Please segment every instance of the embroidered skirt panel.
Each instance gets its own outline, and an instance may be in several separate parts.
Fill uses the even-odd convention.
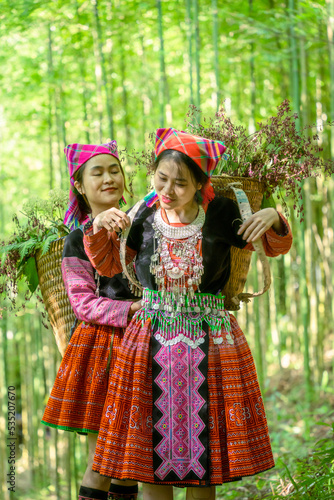
[[[107,392],[109,371],[112,367],[122,334],[123,329],[106,326],[95,325],[80,323],[73,334],[65,353],[58,371],[55,382],[45,409],[42,421],[46,425],[72,431],[91,432],[97,433],[99,430],[101,417]],[[110,346],[112,342],[112,356],[110,352]]]
[[[182,341],[172,345],[162,345],[157,339],[156,331],[159,327],[151,325],[151,320],[147,319],[144,324],[134,318],[125,332],[109,381],[108,391],[102,417],[93,466],[93,470],[110,477],[121,479],[131,479],[149,483],[183,486],[220,484],[264,471],[274,466],[265,414],[253,359],[245,337],[235,318],[231,315],[231,330],[235,343],[214,343],[209,326],[203,324],[205,342],[195,348]]]

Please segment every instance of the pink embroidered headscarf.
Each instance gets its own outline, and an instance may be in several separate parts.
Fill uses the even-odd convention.
[[[73,229],[84,223],[88,220],[88,214],[84,213],[80,210],[76,196],[76,190],[74,186],[74,173],[81,168],[83,164],[91,158],[100,154],[108,154],[113,156],[119,160],[119,156],[117,150],[117,143],[115,140],[108,143],[100,145],[82,144],[71,144],[65,147],[64,150],[66,156],[70,177],[71,188],[69,194],[69,204],[64,219],[64,224]]]

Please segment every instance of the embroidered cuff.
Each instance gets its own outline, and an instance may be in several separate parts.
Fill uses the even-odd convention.
[[[277,232],[272,226],[267,232],[267,234],[282,237],[286,237],[290,232],[290,228],[288,223],[284,216],[278,212],[277,213],[283,226],[283,231],[279,232]]]
[[[93,234],[93,222],[94,221],[90,220],[84,225],[83,230],[83,231],[85,235],[89,235]]]

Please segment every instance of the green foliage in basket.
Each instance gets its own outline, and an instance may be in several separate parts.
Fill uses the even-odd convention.
[[[67,207],[68,201],[68,193],[58,189],[50,191],[47,200],[36,198],[32,198],[24,205],[21,213],[26,217],[21,221],[16,213],[13,218],[15,228],[14,233],[5,240],[0,241],[0,295],[6,295],[10,300],[12,307],[15,307],[15,301],[18,290],[18,284],[21,280],[25,280],[31,293],[35,291],[38,285],[38,278],[35,260],[35,256],[39,251],[43,255],[48,251],[52,242],[59,238],[64,236],[69,233],[69,228],[63,224],[64,211]]]

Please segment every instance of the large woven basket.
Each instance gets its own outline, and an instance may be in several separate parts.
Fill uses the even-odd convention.
[[[230,277],[222,292],[225,297],[225,307],[229,310],[238,310],[241,306],[235,304],[231,299],[243,291],[250,265],[252,252],[232,247],[231,250],[231,270]],[[220,195],[231,199],[235,199],[234,191],[228,187],[233,183],[240,183],[242,189],[246,194],[253,212],[260,210],[264,191],[264,185],[260,182],[254,179],[240,177],[220,176],[213,176],[211,179],[216,196]]]
[[[48,252],[43,255],[37,253],[36,260],[37,270],[39,279],[39,283],[43,300],[55,337],[59,351],[63,356],[69,341],[71,328],[75,320],[75,316],[72,309],[67,295],[62,276],[61,265],[62,255],[65,238],[61,238],[56,240],[52,243]]]

